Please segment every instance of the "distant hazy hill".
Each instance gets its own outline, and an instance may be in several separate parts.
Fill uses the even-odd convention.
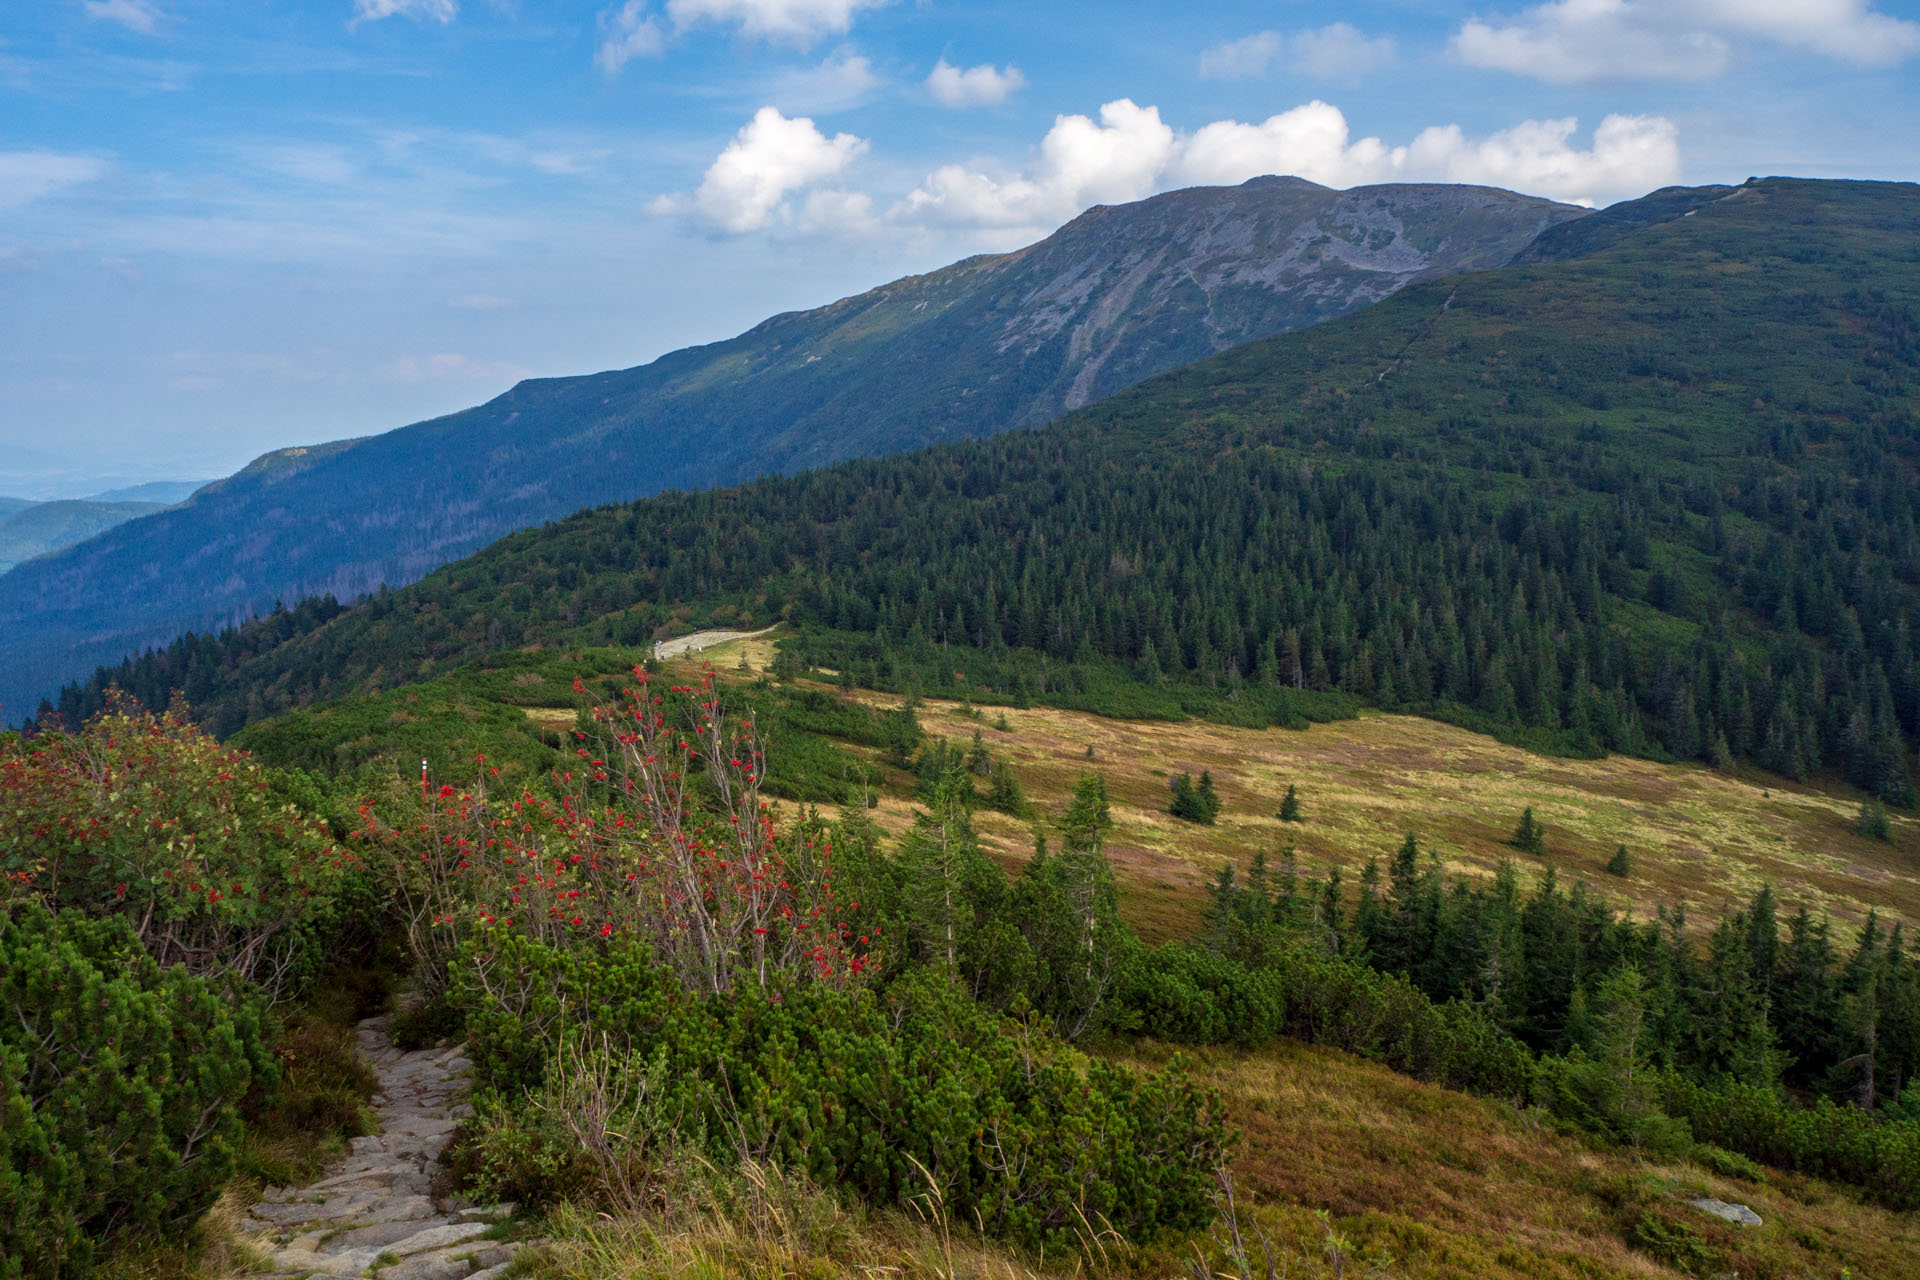
[[[206,484],[205,480],[168,481],[148,482],[128,487],[109,490],[90,495],[88,500],[98,502],[135,502],[173,505],[183,501]]]
[[[1254,338],[1344,315],[1427,277],[1503,264],[1545,230],[1584,211],[1485,187],[1394,185],[1337,192],[1296,179],[1263,178],[1238,187],[1184,190],[1125,206],[1092,209],[1043,242],[1009,254],[978,257],[812,311],[776,316],[734,340],[672,353],[640,369],[523,383],[485,406],[382,435],[268,455],[168,512],[0,577],[0,705],[29,707],[64,680],[185,630],[236,621],[284,599],[404,584],[507,533],[593,505],[681,487],[701,487],[1039,424],[1148,376]]]
[[[20,503],[10,514],[0,506],[0,571],[8,570],[23,561],[74,545],[135,518],[165,509],[165,503],[150,501],[59,500],[39,503]]]

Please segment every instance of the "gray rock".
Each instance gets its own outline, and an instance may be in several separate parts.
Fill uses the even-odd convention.
[[[467,1242],[484,1233],[489,1227],[484,1223],[455,1223],[428,1227],[387,1246],[387,1251],[402,1257],[442,1249]]]
[[[513,1201],[503,1201],[492,1205],[467,1207],[459,1210],[457,1214],[457,1221],[489,1223],[498,1222],[511,1218],[518,1208],[518,1203]]]
[[[1695,1208],[1741,1226],[1754,1227],[1762,1225],[1762,1219],[1746,1205],[1729,1203],[1710,1197],[1698,1197],[1687,1202]]]
[[[288,1248],[276,1251],[273,1256],[274,1265],[296,1271],[346,1277],[359,1276],[378,1256],[378,1249],[351,1250],[334,1253],[319,1253]]]
[[[353,1228],[339,1233],[316,1247],[314,1252],[341,1252],[351,1249],[373,1249],[377,1252],[396,1242],[420,1233],[423,1228],[421,1219],[381,1222]]]
[[[520,1246],[501,1242],[483,1242],[475,1248],[473,1256],[476,1267],[491,1269],[505,1264],[511,1261],[519,1250]]]
[[[377,1136],[362,1136],[351,1139],[349,1145],[350,1153],[355,1156],[363,1156],[382,1152],[384,1149],[381,1138]]]
[[[468,1275],[474,1269],[470,1250],[450,1248],[414,1256],[378,1272],[379,1280],[457,1280]]]

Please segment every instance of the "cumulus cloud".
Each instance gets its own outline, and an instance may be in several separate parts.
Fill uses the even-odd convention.
[[[165,16],[150,0],[83,0],[83,10],[90,19],[112,22],[142,34],[153,34]]]
[[[989,227],[1045,226],[1061,222],[1092,204],[1132,201],[1151,193],[1174,157],[1175,132],[1161,120],[1158,110],[1121,99],[1102,106],[1098,123],[1083,115],[1060,115],[1041,143],[1033,164],[1022,175],[998,178],[957,165],[944,166],[928,176],[904,201],[901,212],[911,218]]]
[[[603,40],[595,56],[595,65],[608,75],[617,75],[628,62],[638,57],[658,56],[665,48],[665,36],[658,22],[647,10],[646,0],[628,0],[620,7],[602,11],[598,17]]]
[[[1338,107],[1316,100],[1253,124],[1222,120],[1205,125],[1184,141],[1170,175],[1185,184],[1232,185],[1261,174],[1290,174],[1335,187],[1356,185],[1392,176],[1396,165],[1394,152],[1376,136],[1350,141],[1348,123]]]
[[[1282,38],[1278,32],[1268,30],[1217,45],[1203,52],[1199,60],[1199,74],[1205,78],[1248,78],[1264,74],[1279,55],[1283,44]]]
[[[692,196],[667,196],[652,203],[652,212],[688,212],[714,227],[737,234],[762,229],[777,220],[797,218],[788,197],[818,187],[842,173],[869,146],[865,140],[843,132],[829,139],[807,117],[789,118],[770,106],[761,108],[712,163]],[[798,219],[811,230],[836,211],[851,215],[855,206],[816,191],[798,210]]]
[[[942,58],[926,79],[926,87],[936,100],[947,106],[956,108],[999,104],[1026,85],[1025,77],[1016,67],[996,68],[991,63],[964,69],[955,67]]]
[[[42,151],[0,152],[0,209],[18,207],[46,197],[66,188],[95,180],[106,173],[106,163],[94,157]]]
[[[1343,112],[1318,99],[1254,124],[1223,119],[1182,135],[1163,122],[1157,110],[1123,99],[1103,106],[1098,123],[1084,116],[1059,116],[1022,173],[1001,176],[955,164],[935,170],[891,212],[896,220],[1038,230],[1058,224],[1092,204],[1133,200],[1182,184],[1235,184],[1263,174],[1295,175],[1335,187],[1390,181],[1442,181],[1497,185],[1568,201],[1594,203],[1636,195],[1677,180],[1681,171],[1676,129],[1660,117],[1610,115],[1600,123],[1588,147],[1576,145],[1577,120],[1530,121],[1475,141],[1454,125],[1429,128],[1398,147],[1373,136],[1354,139]]]
[[[1407,174],[1456,182],[1500,186],[1589,205],[1634,195],[1678,181],[1681,171],[1677,132],[1670,120],[1655,116],[1628,116],[1608,115],[1594,131],[1591,147],[1582,149],[1570,144],[1578,125],[1575,118],[1527,122],[1474,143],[1455,125],[1425,129],[1404,152],[1404,168]]]
[[[681,30],[702,23],[734,26],[745,36],[795,44],[805,48],[823,36],[846,33],[859,11],[885,6],[890,0],[667,0],[667,13]]]
[[[354,18],[349,25],[355,27],[364,22],[377,21],[396,16],[410,17],[422,21],[435,21],[444,25],[452,22],[458,13],[458,0],[354,0]]]
[[[1889,67],[1920,51],[1920,24],[1874,11],[1869,0],[1556,0],[1527,9],[1510,21],[1495,23],[1476,17],[1465,22],[1450,44],[1455,57],[1471,65],[1509,71],[1556,83],[1578,83],[1614,79],[1704,80],[1721,75],[1731,63],[1737,39],[1751,39],[1806,50],[1866,67]]]

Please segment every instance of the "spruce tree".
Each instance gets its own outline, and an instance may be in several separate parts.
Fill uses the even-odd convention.
[[[1173,777],[1170,782],[1171,798],[1169,813],[1176,818],[1200,824],[1212,824],[1218,805],[1217,796],[1210,799],[1211,787],[1210,778],[1203,773],[1202,787],[1196,788],[1190,774],[1184,772]]]
[[[1543,827],[1536,821],[1532,807],[1528,806],[1524,811],[1511,839],[1511,844],[1520,851],[1535,855],[1544,855],[1546,851]]]
[[[1209,771],[1203,769],[1195,795],[1203,812],[1200,821],[1210,825],[1214,823],[1221,809],[1221,804]]]
[[[1076,781],[1068,808],[1062,822],[1064,842],[1069,852],[1098,854],[1106,834],[1113,826],[1104,779],[1099,773],[1085,772]]]
[[[1891,840],[1891,827],[1884,803],[1876,796],[1869,796],[1863,801],[1856,825],[1856,832],[1864,837],[1884,842]]]
[[[1625,845],[1620,843],[1606,865],[1607,872],[1617,877],[1627,878],[1631,873],[1629,855]]]
[[[1289,784],[1277,815],[1281,821],[1297,823],[1303,821],[1302,809],[1295,785]]]

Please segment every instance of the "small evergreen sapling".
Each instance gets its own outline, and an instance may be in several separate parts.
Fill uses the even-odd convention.
[[[1176,818],[1200,824],[1212,824],[1218,807],[1217,797],[1213,796],[1210,777],[1203,772],[1201,785],[1196,787],[1190,774],[1183,772],[1170,779],[1171,800],[1168,812]]]
[[[1891,841],[1890,821],[1884,804],[1879,798],[1869,796],[1862,804],[1856,827],[1857,833],[1867,838],[1882,841]]]
[[[1281,821],[1298,823],[1303,821],[1302,807],[1295,786],[1290,783],[1284,796],[1277,815]]]
[[[1631,874],[1630,862],[1627,847],[1623,844],[1619,844],[1606,866],[1607,872],[1613,876],[1625,878]]]
[[[1524,811],[1521,819],[1515,830],[1511,840],[1512,846],[1523,852],[1535,855],[1544,855],[1546,851],[1543,827],[1536,821],[1532,807],[1528,806]]]

